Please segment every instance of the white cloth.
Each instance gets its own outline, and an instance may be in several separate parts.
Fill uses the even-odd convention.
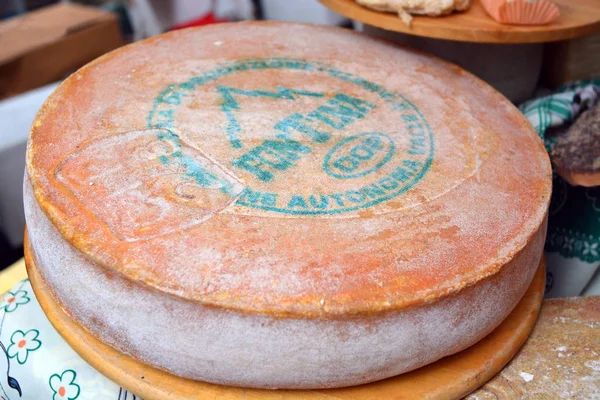
[[[0,302],[0,400],[142,400],[102,375],[88,364],[66,343],[49,322],[36,299],[29,281],[25,280],[17,284]]]

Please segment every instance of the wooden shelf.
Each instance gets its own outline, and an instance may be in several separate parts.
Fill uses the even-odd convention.
[[[415,16],[411,28],[404,24],[396,14],[379,12],[360,6],[353,0],[319,0],[322,4],[345,17],[387,30],[413,35],[457,41],[491,43],[539,43],[570,39],[594,33],[600,31],[600,0],[554,0],[561,10],[561,17],[553,23],[545,26],[523,26],[503,25],[496,22],[485,12],[478,0],[473,0],[470,10],[460,13],[455,13],[442,17],[431,17]]]

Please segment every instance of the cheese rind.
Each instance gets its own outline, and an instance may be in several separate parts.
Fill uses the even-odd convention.
[[[26,202],[28,228],[38,268],[67,312],[97,337],[126,353],[179,375],[221,383],[259,387],[329,387],[366,382],[412,369],[468,346],[495,327],[517,302],[533,275],[541,254],[551,182],[548,156],[530,124],[505,98],[471,75],[448,63],[339,29],[284,23],[228,24],[173,32],[125,47],[95,61],[69,77],[44,104],[33,125],[27,151]],[[179,324],[187,328],[159,349],[148,338]],[[173,358],[180,343],[199,343],[188,349],[190,363]],[[255,358],[262,367],[249,372],[230,372]],[[132,310],[145,310],[140,324],[128,324]],[[277,355],[294,349],[300,354],[278,364]],[[438,334],[458,325],[456,335],[444,342]],[[437,332],[422,346],[414,342],[429,330]],[[155,305],[160,312],[152,313],[144,302]],[[478,309],[475,319],[465,308]],[[317,344],[313,337],[328,337]],[[284,350],[285,343],[299,344]]]
[[[404,373],[465,349],[478,341],[495,329],[513,309],[527,289],[537,269],[546,232],[545,224],[537,231],[528,245],[496,275],[455,295],[427,305],[375,315],[328,319],[275,318],[268,316],[223,310],[163,294],[125,278],[91,262],[64,240],[37,205],[31,193],[30,185],[26,182],[25,197],[28,223],[27,227],[35,263],[52,293],[64,310],[87,330],[105,343],[145,363],[182,377],[225,385],[264,388],[316,389],[359,385]]]

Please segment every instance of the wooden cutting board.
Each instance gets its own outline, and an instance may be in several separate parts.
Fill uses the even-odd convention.
[[[526,343],[515,358],[495,377],[464,400],[479,400],[496,399],[501,400],[524,399],[549,400],[560,399],[600,399],[600,296],[547,299],[543,303],[537,323]]]

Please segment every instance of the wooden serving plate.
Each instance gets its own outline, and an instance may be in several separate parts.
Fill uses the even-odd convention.
[[[600,31],[600,3],[596,0],[552,0],[559,6],[561,14],[558,20],[549,25],[535,26],[502,25],[494,21],[485,11],[478,0],[473,0],[470,9],[464,12],[456,13],[441,17],[433,17],[415,16],[410,27],[403,23],[396,14],[375,11],[364,7],[358,4],[353,0],[319,0],[322,4],[345,17],[387,30],[432,38],[469,42],[496,43],[539,43],[570,39],[594,33]]]
[[[337,399],[341,400],[394,399],[458,399],[470,393],[488,381],[508,363],[526,341],[537,319],[543,298],[545,282],[545,260],[541,260],[536,274],[529,288],[514,310],[498,328],[472,347],[414,371],[381,381],[354,387],[323,390],[264,390],[229,387],[181,378],[146,365],[104,344],[86,331],[65,313],[57,303],[33,261],[27,237],[25,241],[25,260],[31,284],[39,303],[51,323],[69,345],[94,368],[113,381],[146,400],[218,399],[222,400],[279,399],[291,400],[298,399]]]

